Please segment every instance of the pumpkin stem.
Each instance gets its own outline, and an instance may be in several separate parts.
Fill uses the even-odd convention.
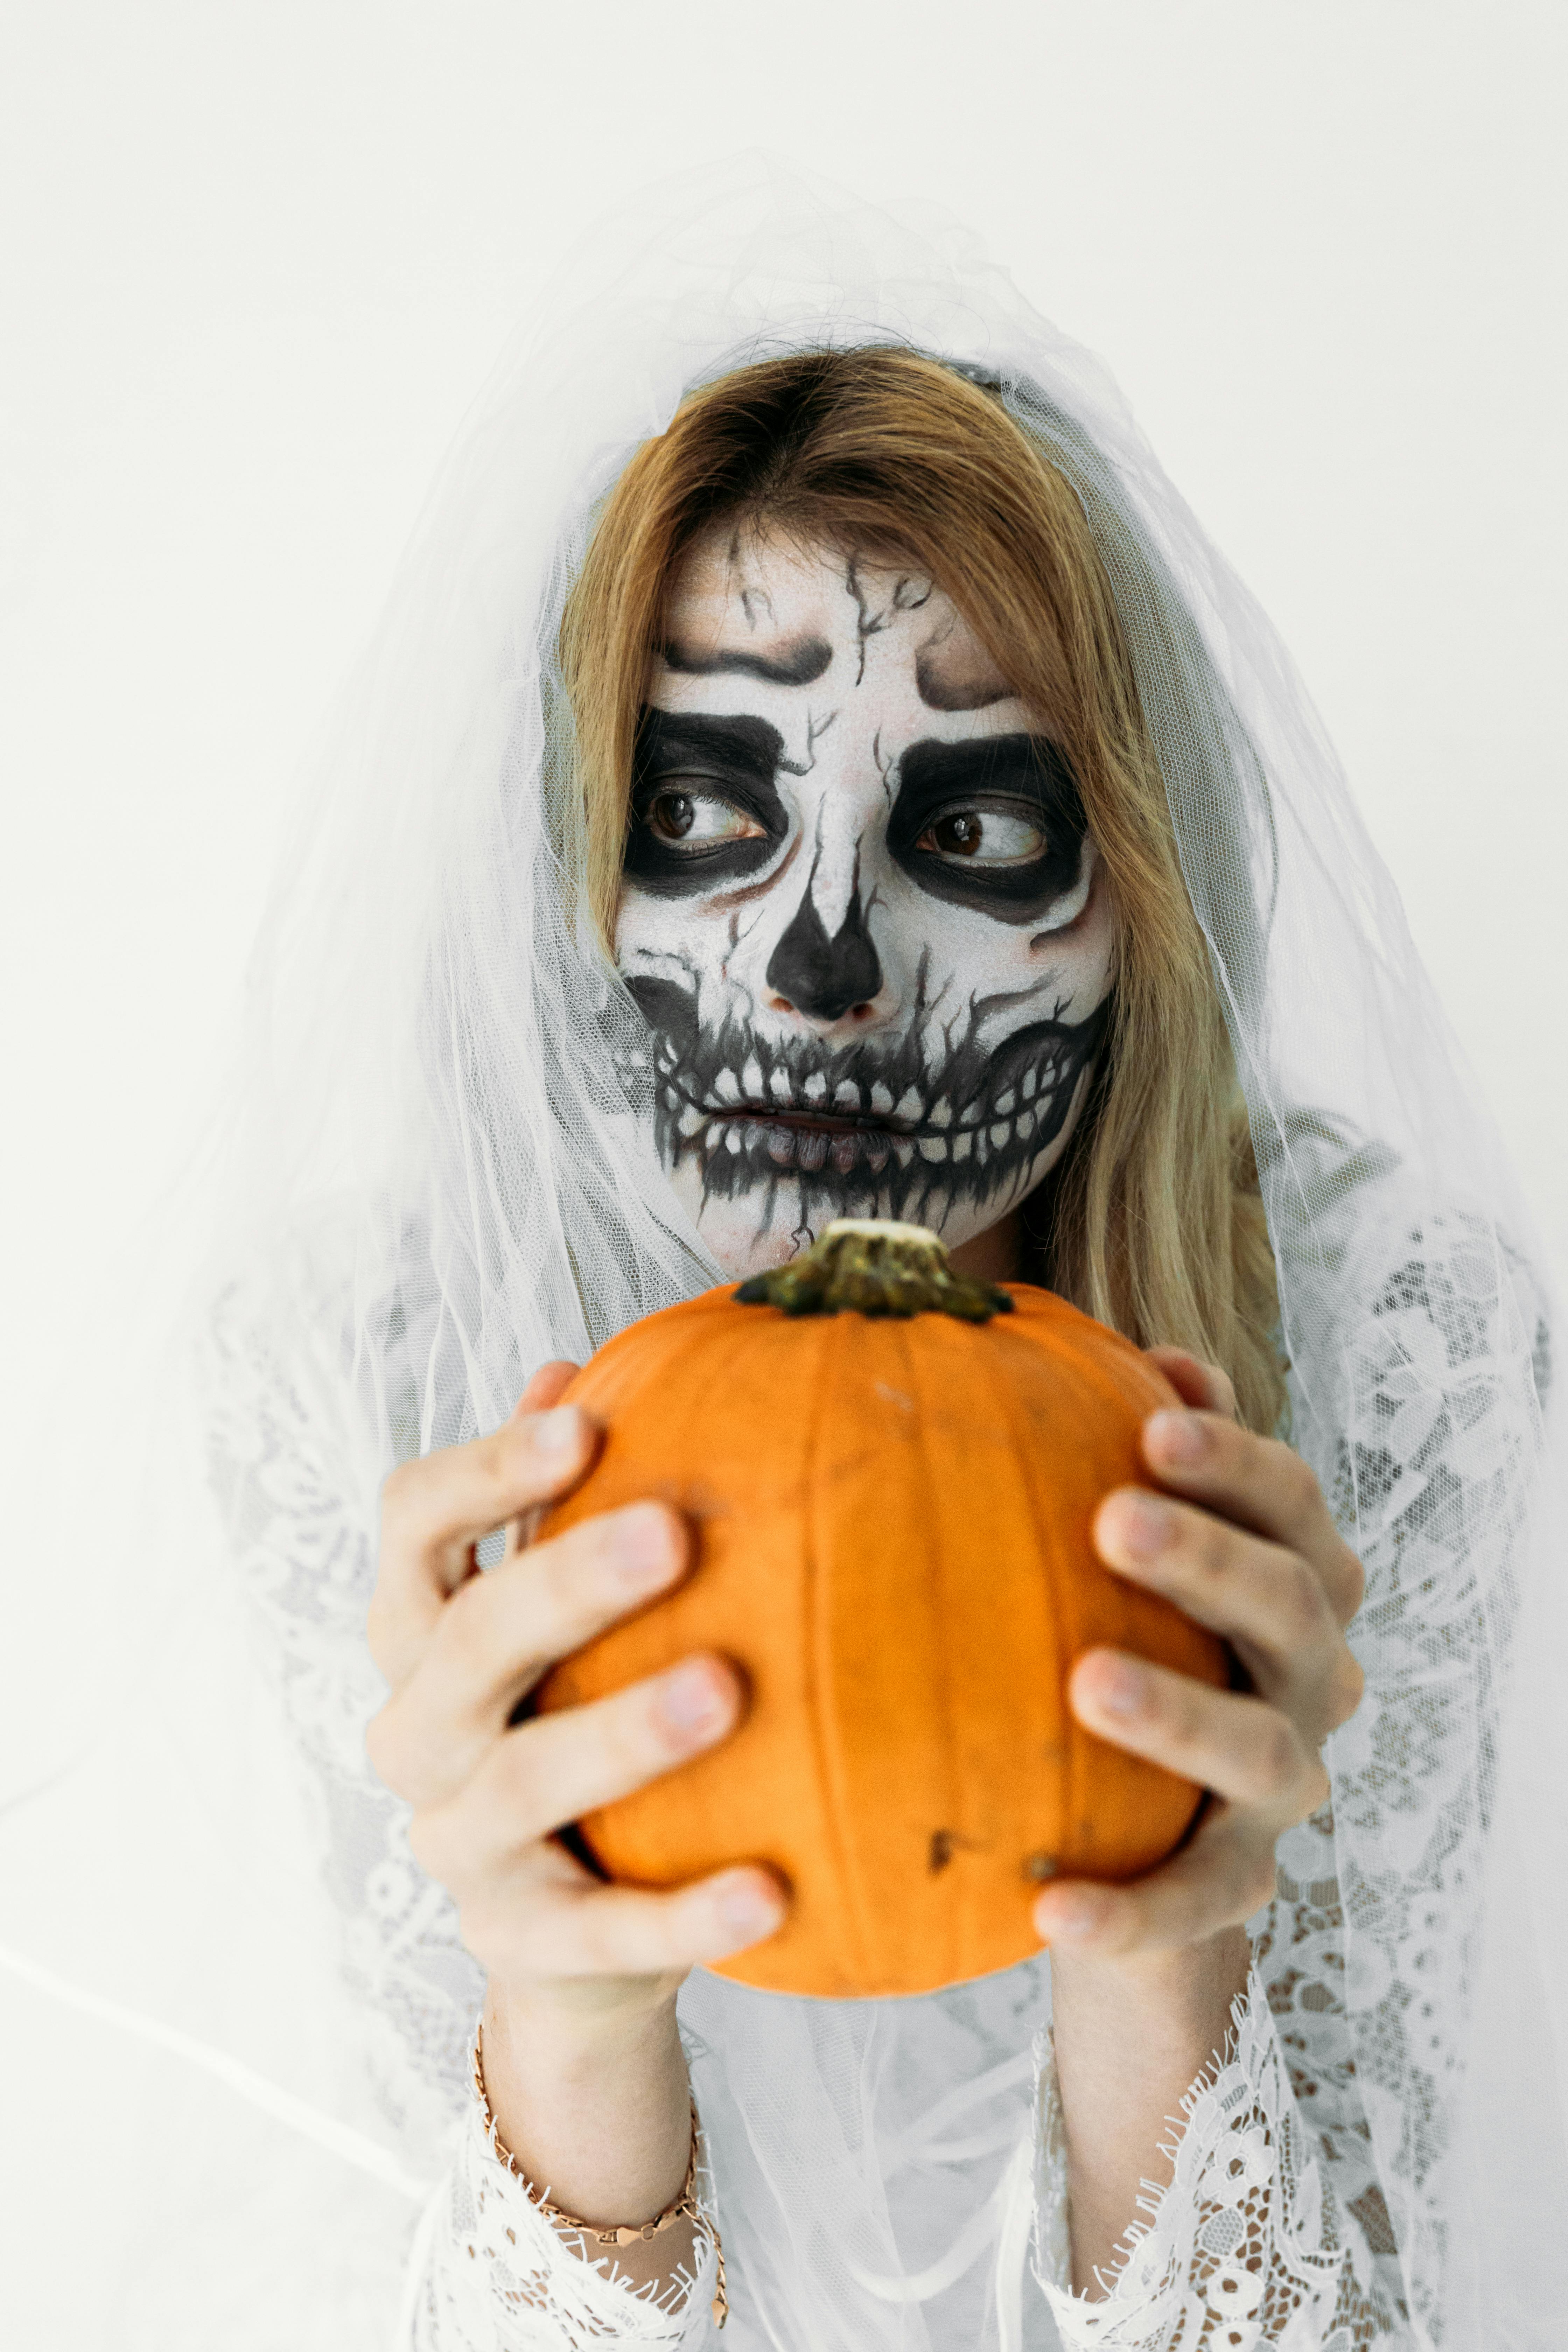
[[[1013,1309],[1014,1300],[1005,1289],[953,1273],[939,1236],[928,1228],[889,1221],[846,1219],[831,1222],[809,1250],[786,1265],[749,1279],[733,1294],[740,1304],[773,1305],[794,1316],[851,1310],[868,1316],[911,1316],[931,1310],[975,1323]]]

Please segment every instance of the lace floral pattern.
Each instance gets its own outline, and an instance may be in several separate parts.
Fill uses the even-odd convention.
[[[1067,2228],[1067,2166],[1063,2124],[1047,2034],[1041,2036],[1040,2148],[1034,2265],[1068,2352],[1252,2352],[1260,2346],[1283,2346],[1289,2352],[1360,2352],[1392,2335],[1397,2322],[1373,2284],[1364,2231],[1348,2222],[1319,2147],[1299,2111],[1264,1985],[1255,1969],[1246,1995],[1235,2004],[1227,2054],[1184,2096],[1179,2137],[1163,2150],[1174,2168],[1164,2191],[1144,2183],[1143,2219],[1131,2225],[1103,2300],[1071,2293]]]
[[[365,1620],[374,1580],[375,1497],[342,1423],[343,1383],[335,1368],[297,1347],[281,1361],[257,1301],[238,1286],[225,1293],[211,1321],[205,1381],[211,1397],[208,1465],[241,1572],[274,1651],[283,1704],[319,1799],[326,1879],[342,1923],[342,1966],[363,2016],[366,2070],[377,2105],[416,2169],[428,2168],[430,2148],[449,2139],[467,2112],[468,2056],[483,1990],[483,1974],[461,1944],[452,1899],[418,1867],[408,1846],[408,1810],[372,1773],[364,1751],[364,1728],[386,1694],[365,1644]]]
[[[1518,1558],[1550,1369],[1549,1329],[1527,1270],[1501,1252],[1490,1229],[1452,1213],[1411,1223],[1379,1253],[1376,1276],[1351,1268],[1342,1291],[1369,1304],[1338,1349],[1343,1391],[1325,1423],[1337,1433],[1307,1454],[1366,1569],[1366,1595],[1351,1637],[1368,1680],[1363,1706],[1329,1744],[1334,1806],[1281,1842],[1279,1895],[1268,1916],[1258,1952],[1300,2112],[1341,2180],[1341,2199],[1363,2228],[1386,2304],[1443,2342],[1450,2133],[1463,2075],[1451,2029],[1468,2015],[1484,1898],[1486,1844],[1517,1594]]]
[[[582,2352],[611,2343],[649,2347],[649,2352],[674,2352],[708,2338],[717,2259],[710,2240],[697,2239],[695,2270],[679,2270],[662,2294],[630,2286],[609,2256],[590,2261],[542,2215],[524,2184],[501,2159],[478,2099],[471,2101],[454,2163],[427,2216],[423,2261],[415,2282],[411,2352]]]

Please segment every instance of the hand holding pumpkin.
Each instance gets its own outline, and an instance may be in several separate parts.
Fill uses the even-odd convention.
[[[1143,1456],[1166,1496],[1124,1486],[1105,1498],[1094,1523],[1095,1546],[1105,1564],[1229,1642],[1252,1687],[1226,1692],[1107,1648],[1089,1650],[1077,1662],[1068,1689],[1079,1722],[1107,1741],[1204,1785],[1211,1799],[1194,1832],[1173,1857],[1140,1879],[1120,1886],[1058,1880],[1036,1903],[1035,1925],[1048,1943],[1096,1959],[1122,1960],[1195,1943],[1247,1919],[1273,1894],[1275,1841],[1324,1801],[1330,1784],[1319,1753],[1324,1738],[1355,1711],[1363,1678],[1343,1633],[1363,1596],[1362,1567],[1337,1531],[1312,1472],[1289,1447],[1236,1427],[1233,1397],[1224,1374],[1172,1348],[1150,1353],[1192,1410],[1160,1412],[1144,1423]]]
[[[537,1720],[517,1718],[530,1693],[556,1661],[681,1580],[689,1563],[689,1534],[679,1516],[655,1502],[598,1516],[552,1540],[523,1548],[527,1516],[577,1484],[593,1461],[599,1435],[582,1408],[556,1403],[574,1368],[555,1363],[534,1376],[510,1419],[494,1434],[402,1465],[385,1483],[380,1570],[367,1628],[373,1654],[393,1688],[367,1738],[377,1774],[415,1808],[410,1839],[419,1862],[458,1898],[465,1943],[495,1979],[550,1984],[569,2006],[576,1979],[600,1979],[593,2005],[667,1996],[694,1962],[723,1957],[776,1926],[784,1897],[763,1871],[733,1868],[666,1895],[601,1884],[555,1838],[579,1813],[631,1790],[727,1737],[742,1711],[738,1677],[721,1657],[696,1655],[596,1705]],[[477,1570],[475,1546],[500,1527],[508,1530],[504,1559],[487,1574]]]
[[[623,1795],[727,1738],[742,1710],[739,1678],[721,1657],[695,1654],[598,1704],[539,1719],[519,1718],[534,1687],[556,1660],[680,1581],[690,1563],[689,1534],[679,1517],[656,1502],[597,1516],[556,1538],[523,1548],[527,1522],[586,1474],[600,1435],[582,1408],[559,1404],[574,1367],[543,1367],[499,1432],[404,1465],[385,1483],[379,1574],[367,1627],[373,1654],[393,1689],[367,1735],[371,1760],[383,1780],[414,1807],[410,1841],[419,1861],[458,1900],[463,1940],[488,1971],[483,2055],[491,2105],[506,2145],[571,2210],[615,2223],[660,2212],[685,2175],[690,2139],[686,2065],[674,2022],[675,1990],[695,1961],[721,1958],[775,1928],[785,1904],[781,1889],[756,1867],[728,1868],[667,1893],[602,1885],[554,1834],[591,1806]],[[690,2256],[689,2223],[644,2248],[627,2249],[625,2268],[638,2283]],[[502,1561],[480,1574],[475,1547],[500,1527],[508,1529]]]

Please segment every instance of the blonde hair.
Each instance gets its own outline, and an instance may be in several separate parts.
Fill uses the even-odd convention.
[[[1067,1158],[1048,1184],[1049,1217],[1035,1236],[1050,1286],[1141,1345],[1177,1344],[1226,1370],[1249,1427],[1275,1429],[1285,1407],[1273,1265],[1240,1090],[1205,942],[1183,883],[1169,808],[1108,579],[1076,494],[993,395],[942,364],[897,348],[797,353],[743,368],[690,394],[665,433],[640,447],[609,495],[566,608],[561,657],[574,715],[592,909],[608,940],[621,887],[635,734],[673,573],[694,537],[721,518],[914,564],[950,594],[1020,698],[1045,712],[1071,764],[1119,916],[1111,1029],[1100,1074]]]

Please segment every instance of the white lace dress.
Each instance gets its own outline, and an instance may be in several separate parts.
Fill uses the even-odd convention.
[[[710,2333],[713,2254],[700,2242],[695,2274],[656,2298],[558,2234],[488,2141],[468,2065],[482,1979],[458,1940],[453,1905],[412,1861],[405,1809],[374,1780],[363,1756],[363,1727],[384,1693],[363,1640],[374,1569],[374,1498],[346,1467],[325,1401],[342,1385],[278,1363],[250,1302],[232,1291],[216,1320],[213,1472],[243,1570],[278,1644],[288,1712],[319,1782],[326,1816],[331,1885],[343,1918],[345,1966],[362,2001],[375,2093],[405,2143],[443,2151],[446,2174],[418,2228],[408,2306],[416,2352],[578,2352],[591,2345],[692,2345]],[[1032,2272],[1064,2347],[1129,2352],[1346,2352],[1411,2340],[1390,2218],[1373,2166],[1363,2094],[1345,2016],[1342,1915],[1332,1816],[1328,1807],[1280,1841],[1277,1897],[1254,1926],[1255,1968],[1221,2064],[1192,2086],[1166,2151],[1175,2175],[1163,2192],[1147,2183],[1105,2294],[1073,2294],[1068,2283],[1065,2162],[1047,2028],[1035,2035]],[[1410,1605],[1437,1577],[1446,1529],[1496,1492],[1500,1471],[1479,1361],[1469,1415],[1446,1411],[1422,1370],[1437,1328],[1415,1271],[1394,1277],[1373,1310],[1354,1370],[1373,1389],[1388,1445],[1373,1476],[1359,1465],[1360,1532],[1370,1587],[1356,1641],[1370,1676],[1348,1784],[1406,1773],[1403,1797],[1429,1830],[1465,1796],[1398,1762],[1421,1621]],[[1406,2005],[1399,1992],[1402,1929],[1389,1931],[1392,2033]],[[725,2183],[700,2175],[703,2209],[724,2225]],[[744,2352],[754,2340],[740,2307],[725,2339]],[[1439,1339],[1452,1362],[1454,1318],[1447,1301]]]

